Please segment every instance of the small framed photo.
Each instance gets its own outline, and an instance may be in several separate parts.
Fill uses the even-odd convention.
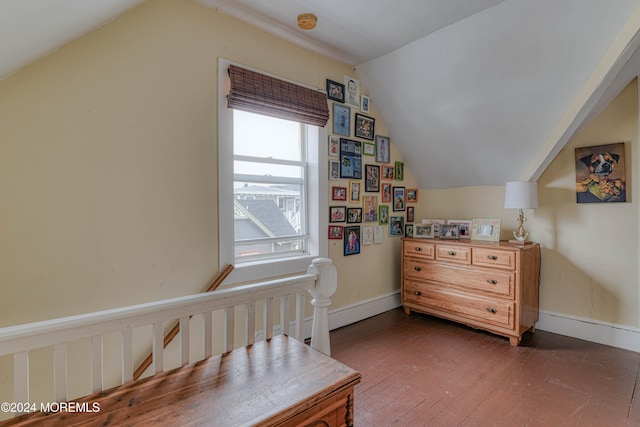
[[[380,192],[380,166],[376,165],[365,165],[365,192]]]
[[[338,157],[339,155],[339,137],[334,135],[330,135],[329,138],[329,146],[328,155],[334,157]]]
[[[328,238],[331,239],[342,239],[343,237],[343,226],[328,225]]]
[[[364,155],[375,156],[376,148],[375,144],[373,143],[364,142],[363,145],[363,153]]]
[[[376,135],[376,161],[380,163],[390,163],[390,138],[387,136]]]
[[[342,201],[346,201],[347,199],[347,188],[345,187],[338,187],[334,186],[333,188],[332,186],[332,200]]]
[[[346,106],[334,103],[333,104],[333,133],[344,136],[350,136],[350,128],[351,130],[350,121],[350,108]]]
[[[378,224],[381,225],[385,225],[389,223],[389,206],[387,205],[379,205],[378,208]]]
[[[361,241],[362,245],[371,245],[373,242],[373,227],[369,226],[364,226],[362,227],[361,236]]]
[[[330,215],[329,222],[333,223],[340,222],[345,222],[346,220],[346,206],[331,206],[329,207],[330,211]]]
[[[404,216],[391,216],[389,224],[389,235],[393,237],[400,237],[404,236]]]
[[[449,224],[441,225],[440,230],[440,239],[460,240],[460,232],[459,225]]]
[[[393,211],[404,211],[406,207],[405,198],[405,187],[393,187]]]
[[[383,237],[383,227],[379,225],[378,226],[374,226],[374,244],[378,244],[383,243],[384,238]]]
[[[413,224],[405,224],[405,237],[409,238],[413,238],[413,232],[414,228]]]
[[[349,202],[360,202],[361,198],[362,188],[361,189],[362,183],[359,181],[349,181]]]
[[[360,226],[352,226],[348,227],[344,227],[343,237],[344,243],[344,255],[346,256],[360,253]]]
[[[363,196],[364,212],[364,222],[377,222],[378,218],[378,213],[377,209],[378,205],[377,200],[377,196],[366,195]]]
[[[395,167],[382,165],[382,179],[387,180],[393,180],[394,178],[394,168]]]
[[[459,233],[460,239],[470,239],[471,236],[472,222],[471,220],[447,220],[448,225],[459,225]]]
[[[375,126],[375,119],[373,118],[356,113],[355,115],[355,119],[354,136],[365,139],[370,140],[374,140]]]
[[[345,88],[344,84],[333,81],[334,80],[326,79],[326,86],[327,98],[331,100],[337,101],[343,103],[345,102]]]
[[[347,223],[362,223],[362,208],[355,208],[347,207]]]
[[[473,219],[472,222],[471,239],[476,240],[491,241],[495,242],[499,241],[500,235],[501,219]]]
[[[392,191],[392,187],[391,183],[383,183],[381,184],[382,188],[382,197],[381,201],[384,203],[391,203],[392,201],[392,194],[391,196]]]
[[[406,222],[409,223],[413,223],[414,221],[414,207],[407,207],[406,212]]]
[[[361,97],[360,110],[364,113],[369,113],[370,107],[370,99],[368,96],[362,95]]]
[[[423,238],[425,239],[430,238],[434,238],[434,229],[433,224],[414,224],[413,231],[413,238]]]
[[[439,237],[440,235],[440,226],[446,224],[446,221],[441,219],[423,219],[422,222],[424,224],[432,224],[433,226],[433,236],[435,237]]]
[[[329,160],[329,179],[332,180],[339,180],[340,178],[340,162],[337,160]]]
[[[406,199],[407,203],[416,203],[418,200],[418,189],[407,189],[406,194]]]
[[[395,180],[403,181],[404,177],[404,162],[395,161]]]

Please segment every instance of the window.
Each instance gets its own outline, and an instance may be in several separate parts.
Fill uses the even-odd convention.
[[[309,253],[308,219],[306,209],[306,143],[305,138],[307,125],[285,120],[238,110],[233,110],[234,184],[234,260],[236,264],[254,260],[304,255]]]
[[[225,99],[229,83],[227,69],[230,63],[221,59],[219,63],[218,180],[219,239],[220,269],[231,263],[236,267],[227,282],[235,283],[306,271],[312,259],[327,254],[326,232],[327,226],[327,169],[326,145],[319,142],[327,140],[325,128],[228,108]]]

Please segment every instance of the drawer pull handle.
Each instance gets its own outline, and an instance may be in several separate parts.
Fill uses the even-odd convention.
[[[418,272],[422,271],[422,268],[420,267],[414,267],[414,269],[417,273]]]
[[[489,307],[488,306],[486,310],[489,312],[494,314],[497,313],[497,309]]]
[[[415,249],[414,247],[415,251],[420,252],[422,251],[422,248],[420,247],[415,247]]]
[[[457,255],[456,254],[456,252],[452,251],[448,251],[448,255],[453,256]]]
[[[492,279],[488,279],[487,282],[490,284],[494,285],[498,283],[497,281]]]
[[[491,260],[497,260],[498,258],[497,256],[493,255],[488,255],[487,258]]]
[[[414,295],[419,296],[423,295],[422,294],[422,292],[418,291],[414,291]]]

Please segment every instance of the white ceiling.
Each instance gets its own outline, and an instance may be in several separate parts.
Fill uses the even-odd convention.
[[[633,28],[633,41],[628,44],[586,102],[578,101],[587,81],[611,52],[610,46],[639,7],[640,0],[409,0],[321,0],[195,0],[206,6],[234,16],[260,28],[354,66],[362,85],[405,161],[419,188],[444,188],[478,185],[501,185],[508,180],[535,178],[581,123],[615,96],[637,73],[639,60],[626,61],[640,43],[635,36],[639,28]],[[144,0],[0,0],[0,79],[39,57],[107,22]],[[318,27],[310,32],[296,27],[296,16],[303,12],[314,12],[318,17]],[[573,108],[581,111],[565,132],[558,132],[558,122]],[[522,172],[533,168],[536,172],[524,177]],[[543,151],[543,161],[535,160]]]

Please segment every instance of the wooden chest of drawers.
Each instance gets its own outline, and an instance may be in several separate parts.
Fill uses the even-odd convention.
[[[463,240],[458,241],[404,238],[402,246],[401,294],[402,304],[407,314],[415,311],[453,320],[507,337],[512,345],[518,345],[524,332],[534,330],[538,317],[539,276],[540,264],[540,248],[538,244],[518,245],[505,242],[486,242]]]

